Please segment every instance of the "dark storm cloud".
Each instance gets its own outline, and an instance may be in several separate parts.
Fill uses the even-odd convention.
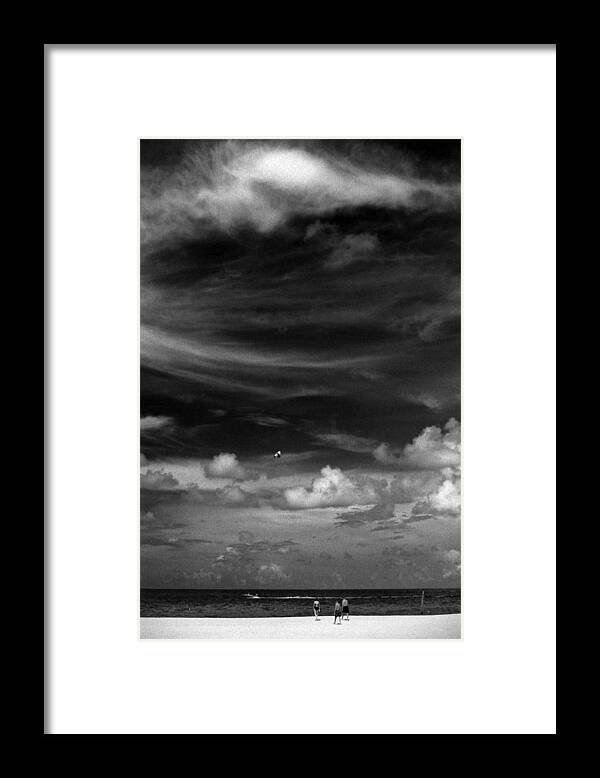
[[[177,548],[193,546],[199,544],[205,544],[213,542],[211,541],[199,538],[189,538],[174,536],[170,536],[163,534],[155,534],[143,533],[140,540],[141,546],[165,546],[173,548]]]
[[[140,545],[174,548],[193,548],[198,545],[209,544],[213,541],[188,535],[186,525],[181,522],[173,521],[159,515],[155,515],[152,511],[144,511],[141,516],[140,525]]]
[[[140,519],[140,525],[143,530],[170,529],[181,528],[186,527],[184,523],[164,519],[163,517],[155,515],[152,511],[147,510],[142,512]]]
[[[225,549],[227,553],[237,555],[249,555],[267,553],[276,553],[287,554],[293,546],[297,546],[299,544],[290,540],[286,540],[279,542],[257,541],[233,543]]]
[[[405,519],[405,524],[417,523],[420,522],[435,518],[436,517],[429,513],[413,513],[409,518]]]
[[[394,505],[384,504],[376,505],[371,509],[363,511],[356,511],[338,516],[336,522],[336,526],[344,526],[357,527],[372,522],[381,522],[389,519],[394,516]]]
[[[179,491],[179,483],[175,477],[171,474],[160,471],[149,470],[141,474],[141,489],[149,491]]]
[[[142,510],[151,512],[156,506],[167,505],[215,506],[233,508],[245,508],[258,507],[264,504],[282,504],[281,495],[275,490],[257,489],[257,493],[252,493],[235,484],[221,488],[205,489],[192,485],[171,487],[172,482],[178,483],[172,476],[166,474],[151,472],[153,488],[146,488],[147,479],[146,474],[142,474],[141,502]],[[162,482],[166,485],[163,489],[156,485]]]

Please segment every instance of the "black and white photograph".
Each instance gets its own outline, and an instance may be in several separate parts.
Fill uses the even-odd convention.
[[[461,143],[460,139],[412,140],[247,140],[141,139],[140,144],[141,363],[140,630],[141,638],[461,638]]]

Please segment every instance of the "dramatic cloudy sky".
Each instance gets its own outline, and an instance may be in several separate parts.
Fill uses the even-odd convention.
[[[141,141],[141,579],[143,587],[394,587],[460,586],[460,145],[458,141],[162,141]]]

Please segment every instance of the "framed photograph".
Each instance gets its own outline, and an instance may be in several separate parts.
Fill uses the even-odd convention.
[[[555,438],[555,201],[556,45],[189,45],[45,45],[46,82],[49,471],[46,526],[46,733],[51,734],[508,734],[555,733]],[[334,676],[337,693],[327,695],[317,679]]]
[[[141,637],[460,638],[460,140],[141,140]]]

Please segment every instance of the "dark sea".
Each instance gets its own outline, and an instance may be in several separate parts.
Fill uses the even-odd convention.
[[[335,600],[344,596],[349,600],[350,615],[392,615],[429,614],[452,614],[461,612],[461,589],[361,589],[338,591],[308,590],[265,590],[149,589],[141,588],[141,617],[186,617],[253,618],[299,616],[312,616],[312,605],[315,598],[320,599],[322,616],[332,614]],[[421,612],[421,601],[423,592],[423,608]]]

